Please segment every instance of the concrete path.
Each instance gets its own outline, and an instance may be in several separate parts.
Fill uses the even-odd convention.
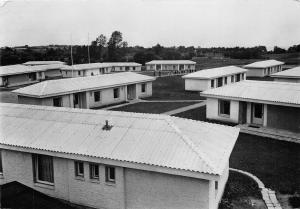
[[[254,175],[248,172],[244,171],[238,169],[230,168],[231,171],[237,172],[247,176],[251,178],[257,183],[259,188],[261,191],[262,197],[268,209],[282,209],[282,208],[276,197],[275,193],[276,192],[270,189],[266,188],[263,182]]]
[[[154,103],[161,102],[203,102],[207,100],[146,100],[140,99],[140,102],[156,102]]]
[[[265,137],[269,138],[274,139],[291,142],[298,143],[300,143],[300,133],[297,133],[285,130],[275,129],[263,127],[256,128],[252,127],[249,127],[249,124],[241,124],[236,126],[240,128],[240,132],[249,134],[254,135]]]
[[[137,99],[138,100],[132,100],[126,103],[114,105],[115,106],[104,107],[106,108],[101,108],[101,110],[108,110],[121,107],[137,103],[141,102],[141,101]]]
[[[162,113],[161,114],[169,115],[173,115],[183,112],[193,109],[201,107],[206,105],[206,101],[202,101],[202,102],[195,104],[183,107],[173,110]]]

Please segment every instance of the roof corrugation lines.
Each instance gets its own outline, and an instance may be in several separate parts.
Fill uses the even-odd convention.
[[[275,60],[267,60],[263,61],[258,61],[244,66],[244,68],[263,68],[270,67],[278,65],[282,65],[285,63]]]
[[[24,95],[34,97],[47,97],[55,95],[64,95],[73,92],[81,92],[94,89],[100,89],[123,85],[127,84],[151,81],[155,80],[155,78],[150,76],[129,72],[121,72],[123,73],[106,74],[94,76],[81,77],[64,79],[52,80],[45,81],[32,85],[22,88],[13,91],[13,92],[20,95]]]
[[[275,73],[270,75],[272,77],[280,77],[295,78],[300,78],[300,66],[298,67],[292,68],[290,69]]]
[[[42,65],[57,64],[65,64],[64,62],[58,61],[29,61],[22,64],[25,65]]]
[[[239,133],[239,129],[237,128],[179,118],[163,115],[120,112],[115,111],[93,110],[81,110],[70,108],[58,108],[52,107],[1,103],[0,106],[0,120],[4,122],[1,127],[0,136],[0,144],[23,148],[43,150],[50,152],[55,152],[102,158],[115,160],[120,162],[124,161],[136,164],[144,164],[181,170],[219,175],[221,175],[228,162],[231,153]],[[101,128],[105,125],[105,120],[109,120],[109,123],[113,125],[111,131],[106,131]]]
[[[151,61],[146,63],[146,65],[151,64],[196,64],[196,62],[189,60],[153,60]]]
[[[247,72],[247,70],[239,67],[233,66],[224,66],[226,67],[222,67],[207,69],[201,70],[196,72],[185,75],[183,78],[202,79],[208,79],[220,77],[235,74]]]
[[[247,80],[213,89],[207,90],[201,93],[200,92],[201,96],[210,97],[225,97],[239,99],[249,99],[262,101],[269,102],[281,103],[292,104],[300,105],[300,85],[296,83],[281,82],[261,81],[254,81]]]

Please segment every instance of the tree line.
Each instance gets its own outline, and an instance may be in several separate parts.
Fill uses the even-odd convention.
[[[144,64],[149,61],[158,59],[171,60],[186,59],[190,60],[194,57],[210,57],[219,56],[227,58],[240,59],[260,59],[263,55],[273,53],[289,53],[300,52],[300,44],[292,46],[286,50],[282,48],[275,46],[273,50],[267,51],[266,46],[247,47],[218,47],[206,48],[190,46],[166,47],[159,44],[147,48],[140,46],[128,46],[127,42],[123,40],[122,32],[118,31],[114,31],[108,39],[105,35],[101,34],[92,41],[89,46],[85,45],[76,45],[72,46],[73,63],[75,64],[99,62],[128,62],[130,61]],[[50,46],[32,47],[27,46],[21,47],[7,47],[1,48],[0,55],[1,61],[0,65],[7,65],[23,63],[27,61],[44,60],[56,60],[66,62],[68,65],[72,63],[71,59],[70,46],[66,45],[48,45]]]

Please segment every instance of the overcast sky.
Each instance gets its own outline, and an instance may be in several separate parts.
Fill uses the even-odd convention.
[[[90,41],[103,32],[108,38],[115,29],[123,32],[123,38],[131,45],[152,46],[158,43],[165,46],[180,46],[178,45],[207,47],[216,46],[247,46],[264,45],[269,48],[275,45],[285,47],[296,44],[300,44],[300,1],[294,0],[50,0],[26,0],[11,0],[0,8],[0,46],[63,44],[70,44],[72,35],[73,44],[87,44],[89,32]]]

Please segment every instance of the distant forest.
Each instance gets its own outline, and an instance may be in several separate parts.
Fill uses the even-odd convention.
[[[263,59],[266,54],[299,53],[300,51],[300,44],[289,47],[287,50],[276,46],[271,51],[267,51],[266,46],[259,46],[246,48],[244,47],[234,47],[230,48],[226,47],[222,47],[204,48],[191,46],[187,47],[183,46],[173,47],[165,47],[159,44],[149,48],[145,48],[141,46],[128,46],[127,42],[123,40],[122,33],[118,31],[114,31],[109,39],[102,34],[92,41],[89,46],[85,45],[72,45],[73,64],[100,62],[113,62],[117,61],[122,62],[137,62],[144,65],[146,62],[157,59],[171,60],[184,59],[192,59],[196,57],[221,58],[244,59]],[[1,65],[9,65],[23,63],[27,61],[44,60],[57,60],[66,62],[68,64],[72,64],[71,53],[71,46],[67,45],[32,46],[26,46],[28,45],[20,47],[5,47],[0,49]]]

